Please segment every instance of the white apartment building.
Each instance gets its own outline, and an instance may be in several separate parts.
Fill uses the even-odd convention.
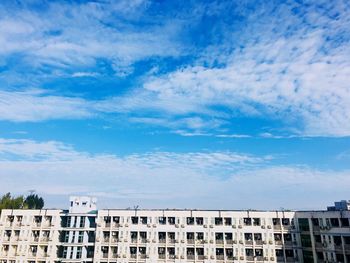
[[[68,262],[125,263],[129,262],[156,263],[172,262],[177,263],[191,262],[210,263],[219,262],[226,263],[241,262],[295,262],[299,263],[324,262],[350,262],[350,211],[224,211],[202,210],[134,210],[126,209],[96,210],[96,199],[85,197],[71,197],[69,210],[3,210],[0,219],[0,263]]]

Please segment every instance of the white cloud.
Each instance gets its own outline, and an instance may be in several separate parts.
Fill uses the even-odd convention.
[[[28,90],[26,91],[0,91],[0,120],[5,120],[17,122],[30,121],[41,121],[51,119],[73,119],[88,118],[92,117],[95,113],[91,103],[83,99],[74,97],[64,97],[47,94],[47,92],[40,90]]]
[[[116,207],[124,207],[138,204],[142,207],[187,207],[224,209],[225,208],[278,208],[282,206],[286,208],[321,208],[320,205],[345,196],[350,185],[350,171],[321,171],[312,169],[308,167],[274,166],[270,156],[260,157],[230,152],[193,152],[185,153],[163,152],[153,152],[121,156],[80,152],[71,147],[58,142],[39,142],[27,140],[1,139],[0,144],[0,164],[1,192],[10,191],[23,193],[30,189],[36,189],[40,194],[44,194],[50,201],[58,195],[81,194],[94,194],[99,196],[104,204],[108,203]],[[9,154],[16,154],[15,158]],[[308,203],[304,204],[307,197]],[[337,193],[333,193],[336,187]]]
[[[348,17],[336,20],[327,19],[322,15],[315,25],[315,29],[311,29],[305,25],[300,25],[302,30],[296,30],[288,35],[284,35],[280,31],[279,25],[275,24],[273,29],[277,31],[277,35],[272,35],[268,32],[257,36],[257,41],[248,42],[245,46],[230,53],[226,53],[225,66],[220,67],[194,66],[188,66],[163,76],[152,77],[144,85],[144,89],[148,100],[154,102],[151,107],[158,107],[172,114],[198,113],[204,114],[214,110],[216,106],[224,106],[234,113],[229,117],[221,116],[226,120],[239,115],[282,120],[286,123],[280,129],[290,128],[305,136],[350,136],[350,49],[347,41],[330,42],[326,38],[331,34],[341,34],[346,25],[350,24]]]
[[[170,22],[166,19],[155,21],[145,19],[146,25],[141,32],[133,23],[142,16],[146,16],[144,12],[148,5],[147,1],[128,1],[90,3],[68,3],[56,2],[48,3],[41,11],[28,9],[25,4],[14,7],[3,5],[0,11],[0,55],[9,56],[20,52],[24,64],[36,67],[47,65],[58,67],[62,69],[68,69],[73,66],[94,66],[98,59],[106,59],[112,64],[117,74],[126,74],[132,71],[130,65],[136,61],[153,56],[178,56],[182,48],[180,42],[176,40],[176,34],[181,28],[181,22],[174,19]]]

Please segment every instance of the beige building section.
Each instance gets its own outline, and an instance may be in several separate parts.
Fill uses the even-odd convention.
[[[126,262],[161,263],[169,262],[178,263],[192,262],[209,263],[219,262],[226,263],[241,262],[295,262],[300,263],[343,262],[350,263],[350,228],[349,223],[350,211],[214,211],[192,210],[90,210],[96,208],[96,200],[83,197],[72,197],[69,210],[3,210],[0,219],[0,263],[89,262],[108,263]]]

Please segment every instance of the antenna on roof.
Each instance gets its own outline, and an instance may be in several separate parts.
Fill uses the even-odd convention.
[[[139,205],[135,205],[137,206],[134,206],[135,214],[136,217],[137,215],[137,210],[139,207]]]

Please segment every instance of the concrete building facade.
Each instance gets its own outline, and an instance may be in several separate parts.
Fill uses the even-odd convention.
[[[185,210],[115,210],[96,210],[96,200],[84,197],[71,197],[69,210],[3,210],[0,219],[0,263],[89,262],[104,263],[111,262],[115,263],[140,262],[146,263],[155,262],[159,263],[172,262],[176,263],[193,262],[209,263],[218,262],[226,263],[241,262],[295,262],[299,263],[336,262],[350,263],[350,211],[241,211]]]

